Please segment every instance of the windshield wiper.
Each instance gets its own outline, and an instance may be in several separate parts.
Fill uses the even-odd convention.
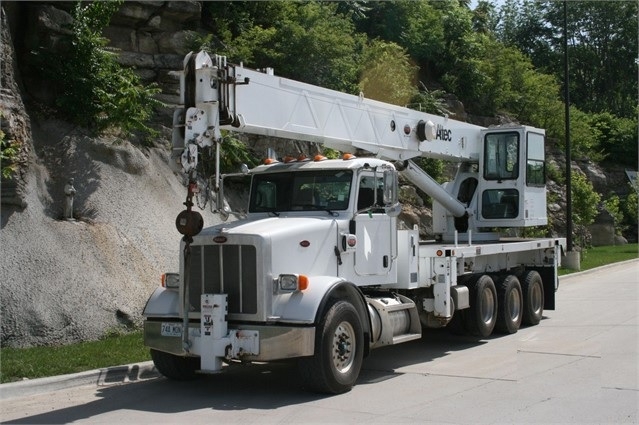
[[[339,214],[327,208],[320,205],[310,204],[295,204],[294,207],[299,207],[303,208],[303,211],[307,211],[311,210],[316,211],[325,211],[332,216],[338,216]]]

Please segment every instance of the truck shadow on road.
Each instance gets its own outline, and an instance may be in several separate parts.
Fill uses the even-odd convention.
[[[66,407],[53,411],[8,422],[18,424],[62,424],[90,418],[110,412],[131,410],[131,411],[168,414],[210,409],[219,412],[251,409],[260,410],[271,410],[286,406],[308,404],[333,396],[311,393],[301,390],[295,362],[279,362],[275,363],[227,367],[224,373],[204,376],[194,381],[181,382],[160,378],[125,384],[109,385],[87,390],[96,392],[97,399],[81,405]],[[397,370],[405,367],[416,366],[426,363],[444,361],[449,354],[477,348],[487,341],[470,337],[450,335],[446,330],[429,330],[418,340],[403,344],[375,350],[365,359],[357,385],[366,385],[380,382],[402,375]]]

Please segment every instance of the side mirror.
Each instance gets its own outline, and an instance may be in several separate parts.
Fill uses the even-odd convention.
[[[396,170],[385,170],[383,176],[383,205],[392,205],[398,202],[398,176]]]
[[[385,213],[389,216],[396,217],[401,213],[401,205],[398,200],[398,175],[396,170],[384,170],[383,181],[384,186],[383,191],[383,201]]]

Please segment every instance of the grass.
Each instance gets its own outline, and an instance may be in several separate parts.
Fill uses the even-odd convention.
[[[27,378],[31,379],[72,373],[150,360],[149,350],[143,345],[143,338],[141,330],[130,333],[119,335],[111,335],[97,341],[85,342],[71,345],[52,347],[35,347],[22,349],[10,348],[0,348],[0,383],[17,381]],[[607,264],[638,258],[639,254],[639,248],[638,243],[618,246],[594,247],[582,253],[581,264],[581,270],[586,270]],[[568,274],[575,270],[561,269],[560,274]]]
[[[131,333],[111,335],[97,341],[84,342],[70,345],[50,347],[12,348],[0,348],[0,383],[19,381],[25,378],[31,379],[79,372],[89,370],[150,360],[149,348],[144,347],[142,331],[136,331]]]
[[[630,244],[613,246],[591,247],[581,253],[581,262],[580,260],[581,271],[587,270],[608,264],[639,258],[639,245],[635,243],[636,244]],[[562,267],[560,270],[560,275],[563,275],[575,272],[575,270],[566,269]]]

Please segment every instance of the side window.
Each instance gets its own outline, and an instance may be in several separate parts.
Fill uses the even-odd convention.
[[[357,210],[360,210],[368,208],[372,206],[383,207],[383,190],[384,184],[382,176],[375,177],[371,176],[362,176],[360,180],[359,185],[357,204]]]
[[[484,178],[487,180],[510,180],[517,179],[519,175],[518,159],[519,155],[519,134],[515,132],[510,133],[491,133],[487,134],[485,139],[484,168]]]
[[[544,141],[544,136],[536,133],[528,133],[527,148],[526,179],[526,184],[529,186],[545,186],[545,164]]]
[[[494,189],[492,190],[485,190],[482,194],[482,208],[481,213],[483,218],[488,219],[515,218],[519,215],[519,192],[515,189]]]

